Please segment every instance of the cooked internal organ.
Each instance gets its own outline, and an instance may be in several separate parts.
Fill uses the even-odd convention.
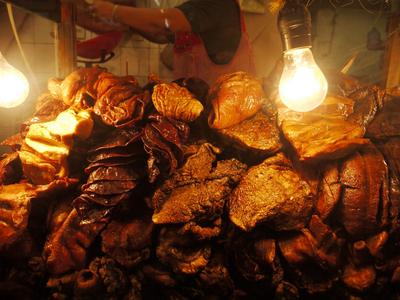
[[[313,200],[314,196],[308,183],[300,177],[298,173],[291,167],[290,163],[282,154],[278,154],[277,156],[267,159],[262,163],[249,169],[231,195],[229,201],[229,216],[231,221],[242,229],[248,231],[252,230],[257,225],[263,224],[274,230],[287,230],[298,229],[304,227],[310,215],[313,205]]]
[[[129,220],[115,220],[111,222],[101,234],[102,240],[102,250],[113,258],[119,263],[128,267],[132,267],[136,265],[140,262],[148,258],[150,254],[150,249],[154,225],[151,220],[151,216],[144,214],[139,218],[133,218]]]
[[[74,145],[74,138],[87,139],[91,134],[93,127],[93,121],[89,112],[84,110],[77,113],[72,109],[68,109],[58,115],[55,120],[43,123],[37,123],[30,125],[23,144],[19,153],[23,169],[24,175],[36,184],[46,184],[57,178],[68,176],[68,164],[67,160]]]
[[[389,204],[390,206],[389,195],[388,170],[382,154],[372,145],[361,150],[350,157],[343,163],[340,175],[340,180],[343,187],[342,197],[342,203],[340,207],[340,219],[346,230],[351,236],[358,237],[374,233],[379,229],[388,223]]]
[[[275,118],[267,115],[260,111],[254,116],[228,128],[217,130],[218,134],[231,146],[232,145],[242,150],[269,155],[276,153],[281,149],[280,134],[276,124]]]
[[[31,205],[30,200],[36,196],[35,187],[29,184],[18,183],[10,185],[0,186],[0,250],[16,241],[23,233],[27,228]]]
[[[67,217],[57,226],[52,230],[49,236],[44,249],[44,254],[46,258],[47,267],[50,273],[55,274],[61,274],[71,270],[79,270],[85,266],[87,255],[87,250],[98,234],[104,227],[105,223],[94,223],[86,225],[80,225],[80,217],[75,209],[71,209]]]
[[[126,128],[130,127],[142,119],[144,115],[145,108],[150,101],[150,96],[148,92],[142,90],[133,80],[126,80],[126,78],[113,75],[108,75],[100,77],[96,85],[97,99],[94,105],[94,113],[98,115],[105,124],[119,128]]]
[[[194,98],[194,97],[186,88],[182,87],[175,83],[168,84],[166,83],[156,84],[152,96],[152,100],[154,105],[156,109],[161,115],[178,120],[186,122],[191,122],[198,118],[203,110],[203,106],[200,101]]]
[[[238,72],[220,76],[209,91],[208,101],[210,101],[212,106],[212,110],[209,116],[208,122],[211,128],[220,129],[226,128],[235,125],[248,118],[254,115],[259,111],[266,100],[264,92],[259,81],[248,74],[244,72]]]
[[[61,99],[68,105],[80,105],[79,101],[81,96],[84,94],[88,94],[90,96],[94,98],[96,97],[95,85],[97,81],[100,74],[106,71],[105,69],[97,67],[92,68],[80,68],[75,71],[71,73],[63,80],[59,80],[55,79],[49,80],[48,88],[51,94]]]
[[[319,195],[318,199],[316,203],[316,208],[322,219],[324,220],[328,218],[340,200],[342,190],[342,186],[340,182],[340,176],[337,163],[332,164],[328,165],[322,175],[322,178],[320,182],[320,186]]]
[[[8,153],[3,155],[0,159],[0,184],[4,184],[5,185],[15,183],[17,183],[20,179],[22,175],[22,170],[21,161],[19,157],[18,152],[11,152],[13,153]]]
[[[357,124],[338,119],[319,118],[317,119],[304,121],[284,120],[282,123],[281,128],[285,137],[295,149],[297,155],[301,161],[307,161],[332,160],[344,157],[352,152],[361,146],[368,144],[368,140],[363,137],[364,133],[364,129]]]
[[[185,164],[155,192],[152,200],[155,211],[153,216],[153,220],[156,224],[179,223],[185,223],[190,221],[203,219],[210,220],[222,214],[225,202],[233,187],[237,182],[247,167],[235,159],[223,161],[217,161],[215,167],[211,166],[216,160],[216,154],[212,145],[208,144],[203,144],[198,147],[197,152],[188,158]],[[202,170],[200,173],[196,166],[201,166]],[[223,168],[219,166],[225,164]]]

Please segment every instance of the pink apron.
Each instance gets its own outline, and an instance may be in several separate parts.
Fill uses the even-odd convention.
[[[211,85],[220,75],[237,71],[244,71],[249,73],[255,75],[255,67],[250,43],[242,13],[240,13],[241,27],[241,38],[235,54],[229,63],[220,65],[213,62],[208,55],[205,47],[200,37],[196,34],[183,32],[175,34],[174,53],[174,74],[175,78],[188,77],[197,77],[202,79]]]

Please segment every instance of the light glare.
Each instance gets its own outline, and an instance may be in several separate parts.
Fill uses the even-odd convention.
[[[25,76],[21,72],[10,65],[4,58],[0,52],[0,107],[9,108],[15,107],[19,105],[25,101],[28,96],[29,92],[29,84]]]
[[[295,111],[304,112],[309,111],[319,106],[325,98],[327,93],[327,82],[323,74],[315,62],[309,48],[302,48],[300,49],[294,49],[287,51],[284,55],[284,66],[279,86],[279,92],[282,102],[289,108]]]

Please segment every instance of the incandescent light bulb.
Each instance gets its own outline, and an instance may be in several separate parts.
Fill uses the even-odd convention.
[[[284,53],[284,64],[279,86],[279,92],[282,102],[289,108],[295,111],[304,112],[312,110],[320,105],[326,97],[328,85],[323,73],[315,62],[311,50],[307,47],[302,48],[296,48],[288,50]]]
[[[278,19],[278,27],[280,31],[284,50],[283,60],[284,60],[283,70],[279,85],[279,92],[281,100],[286,106],[295,111],[304,112],[312,110],[322,103],[327,93],[328,84],[323,74],[315,62],[311,50],[311,17],[309,12],[305,5],[299,0],[286,0],[284,5],[279,12]]]
[[[15,107],[19,105],[25,101],[28,96],[29,92],[29,84],[27,79],[24,74],[9,64],[2,55],[0,52],[0,107],[9,108]]]

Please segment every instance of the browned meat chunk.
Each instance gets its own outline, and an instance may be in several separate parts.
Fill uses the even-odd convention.
[[[112,126],[129,128],[144,117],[145,108],[150,101],[150,96],[148,92],[144,91],[138,86],[136,81],[129,80],[125,77],[120,77],[113,75],[110,73],[102,73],[96,83],[97,100],[94,105],[94,111],[102,120],[106,124]]]
[[[86,224],[95,223],[99,221],[104,222],[110,219],[111,213],[116,206],[130,198],[132,192],[137,186],[140,180],[146,175],[143,171],[144,167],[144,161],[142,157],[145,153],[141,141],[142,131],[135,127],[128,129],[115,129],[108,134],[105,139],[94,145],[89,151],[89,155],[88,159],[91,163],[86,167],[85,172],[90,173],[86,184],[83,184],[81,188],[83,193],[72,202],[82,220],[80,224]]]
[[[230,147],[232,145],[240,149],[251,151],[252,154],[257,153],[264,155],[270,155],[279,151],[282,146],[280,142],[279,131],[276,125],[276,120],[272,117],[267,116],[263,112],[259,112],[253,117],[245,120],[234,126],[224,129],[218,130],[219,135],[225,138]]]
[[[384,156],[385,160],[388,165],[389,171],[389,179],[390,207],[390,214],[392,225],[393,230],[398,230],[400,227],[400,162],[400,137],[392,137],[380,143],[376,144]]]
[[[152,101],[157,111],[162,115],[169,118],[186,122],[191,122],[195,120],[199,117],[202,112],[204,108],[200,101],[194,98],[194,97],[186,88],[182,87],[175,83],[168,84],[166,83],[162,83],[156,85],[152,94]]]
[[[53,181],[50,185],[35,186],[28,183],[20,183],[0,186],[0,250],[3,250],[3,248],[8,247],[15,242],[17,242],[25,232],[28,226],[28,222],[32,214],[31,209],[33,207],[40,206],[42,201],[48,201],[48,198],[56,196],[59,191],[67,191],[73,182],[68,180]]]
[[[202,245],[196,245],[196,241],[186,235],[179,235],[174,228],[162,228],[159,238],[159,245],[156,250],[157,258],[165,265],[171,267],[174,272],[178,274],[193,274],[197,273],[201,270],[208,264],[211,254],[211,248],[208,244]]]
[[[97,275],[103,287],[106,294],[105,297],[107,299],[121,299],[124,294],[126,293],[128,285],[128,279],[126,275],[123,271],[113,259],[105,257],[96,258],[90,263],[89,268],[90,272]],[[91,297],[94,295],[90,295]]]
[[[372,145],[358,152],[353,155],[343,163],[340,176],[340,180],[343,187],[343,194],[342,203],[340,206],[340,219],[346,230],[351,236],[360,237],[376,232],[380,228],[388,223],[389,200],[388,179],[388,169],[383,157],[375,147]]]
[[[222,214],[226,198],[230,193],[232,188],[245,170],[246,166],[236,160],[233,160],[217,162],[215,167],[212,166],[216,159],[214,148],[209,144],[202,144],[198,149],[197,153],[189,157],[184,165],[156,191],[153,197],[153,204],[155,208],[155,212],[153,216],[153,221],[158,224],[175,223],[184,223],[197,220],[205,219],[210,220]]]
[[[262,285],[267,283],[276,286],[283,278],[283,270],[276,250],[276,240],[266,237],[261,231],[254,231],[251,233],[236,232],[229,241],[229,249],[232,253],[235,267],[242,278],[250,282],[257,282]]]
[[[400,124],[399,117],[400,111],[400,97],[385,104],[381,111],[380,111],[372,121],[367,128],[366,136],[367,136],[373,139],[386,139],[392,137],[396,137],[400,136]]]
[[[279,240],[279,246],[283,256],[288,263],[293,266],[298,266],[304,264],[311,259],[312,260],[315,256],[312,241],[309,240],[306,235],[300,233],[290,237],[284,238]]]
[[[13,153],[6,154],[1,157],[0,166],[0,184],[4,184],[5,185],[9,184],[16,183],[21,179],[22,173],[22,166],[17,152],[13,152]]]
[[[266,99],[261,84],[257,80],[248,74],[243,72],[236,72],[219,77],[215,83],[210,89],[208,99],[211,102],[212,110],[209,116],[208,122],[211,128],[220,129],[226,128],[235,125],[257,113],[261,108]]]
[[[16,241],[23,233],[27,227],[30,210],[30,200],[36,196],[34,185],[26,184],[13,184],[11,185],[0,186],[0,250]]]
[[[382,251],[387,242],[389,238],[389,235],[387,231],[383,231],[379,233],[373,236],[372,236],[366,240],[366,245],[370,253],[373,257],[378,257],[382,259],[383,255]]]
[[[153,114],[148,117],[149,121],[144,128],[144,133],[142,139],[144,146],[144,148],[148,155],[147,165],[149,181],[153,184],[160,175],[164,176],[173,174],[177,168],[180,167],[183,161],[183,147],[189,136],[189,129],[188,125],[182,122],[164,117],[164,116]]]
[[[105,69],[97,67],[93,68],[80,68],[68,75],[65,79],[61,81],[56,79],[49,80],[48,88],[51,94],[56,97],[63,100],[65,104],[69,105],[84,106],[86,105],[83,100],[85,99],[86,95],[96,99],[96,94],[95,85],[98,80],[99,75],[106,71]]]
[[[86,263],[87,254],[87,250],[99,233],[104,227],[105,223],[96,223],[85,225],[80,225],[81,220],[76,210],[71,208],[67,216],[65,213],[65,208],[64,206],[61,216],[65,217],[64,221],[58,220],[55,227],[52,229],[45,246],[44,251],[47,267],[50,273],[58,275],[73,270],[78,270],[84,267]],[[54,217],[60,216],[56,210]]]
[[[274,230],[290,230],[304,227],[311,213],[314,196],[308,183],[300,177],[298,173],[292,168],[289,161],[281,154],[275,157],[267,159],[261,164],[251,168],[242,179],[237,187],[230,196],[229,205],[229,216],[232,222],[243,230],[250,231],[259,224],[263,224]]]
[[[319,118],[309,122],[290,120],[284,120],[281,126],[283,133],[287,139],[294,148],[298,156],[301,161],[316,161],[329,159],[330,160],[341,158],[353,152],[356,148],[368,144],[368,140],[363,138],[364,133],[364,129],[357,124],[338,119]]]
[[[224,261],[224,256],[222,253],[218,253],[211,258],[211,260],[203,270],[199,274],[199,284],[201,284],[201,288],[207,289],[210,293],[218,295],[221,297],[229,297],[232,293],[234,289],[234,285],[230,275],[227,267]]]
[[[323,220],[327,219],[340,200],[342,188],[340,181],[339,172],[337,164],[332,164],[327,167],[322,176],[322,180],[320,182],[320,187],[319,196],[316,204],[316,208],[319,214]]]
[[[332,288],[334,281],[337,279],[336,270],[339,261],[341,249],[341,243],[336,237],[329,227],[321,222],[316,216],[313,216],[310,225],[310,230],[303,229],[302,232],[288,237],[280,238],[279,245],[282,255],[289,264],[297,286],[303,287],[311,294],[316,293],[325,292]]]
[[[314,248],[315,254],[318,259],[318,263],[324,268],[329,267],[335,269],[339,267],[341,253],[344,240],[337,237],[336,233],[332,231],[330,227],[322,222],[322,221],[317,215],[313,215],[309,223],[309,227],[310,235],[307,231],[303,231],[307,237],[312,243]]]
[[[352,265],[348,265],[344,268],[344,272],[341,278],[345,285],[352,289],[359,290],[357,291],[362,291],[366,290],[374,284],[376,277],[376,272],[373,266],[356,267]]]
[[[135,218],[131,220],[115,220],[111,222],[101,234],[102,240],[102,251],[114,259],[122,265],[129,268],[133,267],[142,261],[148,258],[150,254],[150,249],[153,230],[153,225],[150,215],[144,215],[140,218]]]

